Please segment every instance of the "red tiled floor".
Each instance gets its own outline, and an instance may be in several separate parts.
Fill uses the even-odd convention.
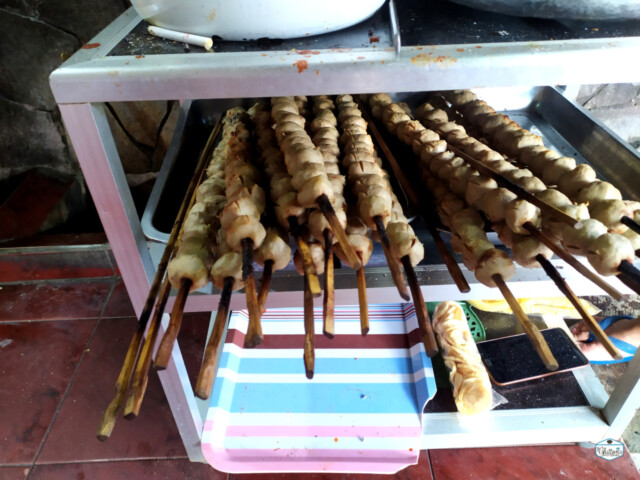
[[[184,315],[180,332],[178,337],[178,341],[192,387],[195,387],[204,352],[206,336],[208,329],[209,320],[211,315],[210,313],[188,313]]]
[[[10,324],[0,324],[0,359],[0,464],[26,464],[32,462],[72,376],[98,320],[85,320],[83,321],[58,321]]]
[[[426,451],[421,451],[418,464],[408,467],[393,475],[357,474],[339,474],[317,473],[307,473],[267,474],[262,474],[258,475],[254,474],[231,474],[228,480],[430,480],[433,478],[431,472],[428,455]]]
[[[156,373],[152,371],[140,415],[137,419],[129,421],[119,417],[111,438],[105,442],[99,442],[95,435],[104,410],[113,395],[114,385],[136,324],[136,318],[102,319],[66,398],[59,412],[36,463],[59,463],[98,460],[179,457],[187,456]]]
[[[457,480],[474,479],[536,480],[545,479],[554,480],[558,478],[600,480],[628,480],[640,478],[639,474],[627,452],[622,458],[609,461],[597,457],[593,448],[585,448],[575,445],[559,445],[555,446],[489,448],[478,448],[455,450],[433,450],[429,452],[435,480],[453,479]]]
[[[219,480],[227,480],[227,474],[217,472],[208,465],[200,463],[192,463],[185,459],[176,460],[144,460],[100,463],[80,463],[56,465],[39,465],[35,466],[29,478],[31,480],[67,480],[72,479],[103,480]]]
[[[13,255],[0,255],[0,282],[16,282],[47,279],[66,279],[114,276],[114,271],[107,256],[107,252],[103,250],[95,250],[75,251],[71,250],[51,253],[25,253]]]
[[[1,285],[0,321],[45,320],[78,319],[83,318],[95,318],[99,317],[112,286],[110,280],[91,282],[54,282],[31,284]]]
[[[132,305],[125,287],[124,283],[121,279],[115,286],[102,315],[103,318],[120,317],[135,316],[135,312]]]
[[[24,480],[29,473],[30,467],[0,467],[0,480]]]

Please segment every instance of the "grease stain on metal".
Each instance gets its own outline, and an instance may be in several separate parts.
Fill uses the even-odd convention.
[[[433,51],[428,54],[421,54],[411,57],[411,61],[414,65],[421,66],[426,66],[430,64],[434,64],[438,65],[442,67],[449,67],[458,60],[456,58],[442,55],[432,56]]]

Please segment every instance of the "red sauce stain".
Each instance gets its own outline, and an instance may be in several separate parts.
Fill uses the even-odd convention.
[[[136,55],[135,58],[140,59],[144,58],[146,56],[142,55]]]
[[[299,75],[300,74],[308,68],[308,62],[305,60],[299,60],[292,65],[297,66],[298,70]]]
[[[260,55],[263,56],[263,57],[268,55],[265,53],[264,53]]]
[[[474,48],[477,48],[479,49],[483,47],[479,45]]]
[[[380,63],[383,64],[386,62],[383,60],[381,60]]]
[[[81,47],[83,49],[92,49],[100,47],[102,45],[99,43],[89,43],[91,44],[86,44]]]
[[[315,70],[315,75],[318,76],[319,74],[319,70]]]
[[[417,50],[423,50],[423,47],[417,47]]]
[[[459,48],[455,50],[459,52],[464,52],[464,49],[463,48]]]
[[[413,450],[413,448],[408,448],[410,449],[408,450],[412,452]]]
[[[359,60],[363,60],[366,58],[363,56],[358,56],[357,59]]]
[[[317,50],[298,50],[295,52],[301,55],[307,55],[311,54],[316,55],[320,54],[321,52]]]
[[[334,442],[338,442],[338,438],[334,438]]]
[[[372,43],[378,43],[380,41],[380,37],[378,36],[373,36],[369,37],[369,42]]]

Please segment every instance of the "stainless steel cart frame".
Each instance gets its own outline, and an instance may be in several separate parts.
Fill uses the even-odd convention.
[[[640,57],[640,37],[481,44],[401,46],[392,5],[392,45],[380,48],[326,49],[305,57],[296,51],[108,56],[112,49],[143,20],[130,8],[51,75],[50,84],[136,313],[140,314],[155,271],[154,257],[163,247],[146,241],[136,212],[102,102],[255,97],[286,95],[342,94],[346,85],[351,93],[445,90],[455,88],[574,84],[640,81],[640,70],[629,66],[631,59]],[[424,449],[571,442],[596,442],[608,437],[619,438],[640,403],[640,354],[635,355],[614,393],[608,398],[591,368],[579,370],[575,375],[592,407],[567,407],[492,412],[485,425],[468,425],[458,421],[456,413],[425,414]],[[191,461],[204,461],[199,446],[203,425],[203,404],[194,397],[178,345],[175,346],[170,367],[159,375]],[[471,298],[458,292],[443,268],[433,268],[431,285],[422,286],[426,300]],[[533,287],[539,296],[557,294],[548,280],[521,269],[512,287],[516,296],[529,296]],[[217,304],[218,294],[189,296],[186,311],[211,311]],[[272,306],[293,306],[299,304],[299,296],[275,292],[269,297]],[[398,301],[393,285],[377,287],[370,295],[380,301]],[[493,298],[498,293],[479,285],[469,276],[474,298]],[[357,304],[357,292],[350,290],[336,291],[336,301],[342,304]],[[575,283],[569,275],[577,294],[599,294],[596,288],[584,282]],[[236,296],[232,308],[244,307],[242,296]],[[304,58],[306,68],[300,69],[298,61]]]

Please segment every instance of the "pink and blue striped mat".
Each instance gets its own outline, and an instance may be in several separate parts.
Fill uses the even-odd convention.
[[[268,309],[262,317],[264,342],[256,349],[242,349],[248,320],[246,311],[233,312],[219,364],[202,438],[202,450],[207,461],[217,470],[234,473],[285,472],[325,472],[392,473],[417,462],[422,440],[422,410],[436,390],[431,363],[421,342],[413,303],[369,305],[370,331],[366,337],[361,336],[358,307],[336,307],[335,316],[336,335],[331,341],[322,335],[322,310],[315,310],[315,375],[311,381],[306,378],[302,359],[304,338],[303,312],[301,308]]]

